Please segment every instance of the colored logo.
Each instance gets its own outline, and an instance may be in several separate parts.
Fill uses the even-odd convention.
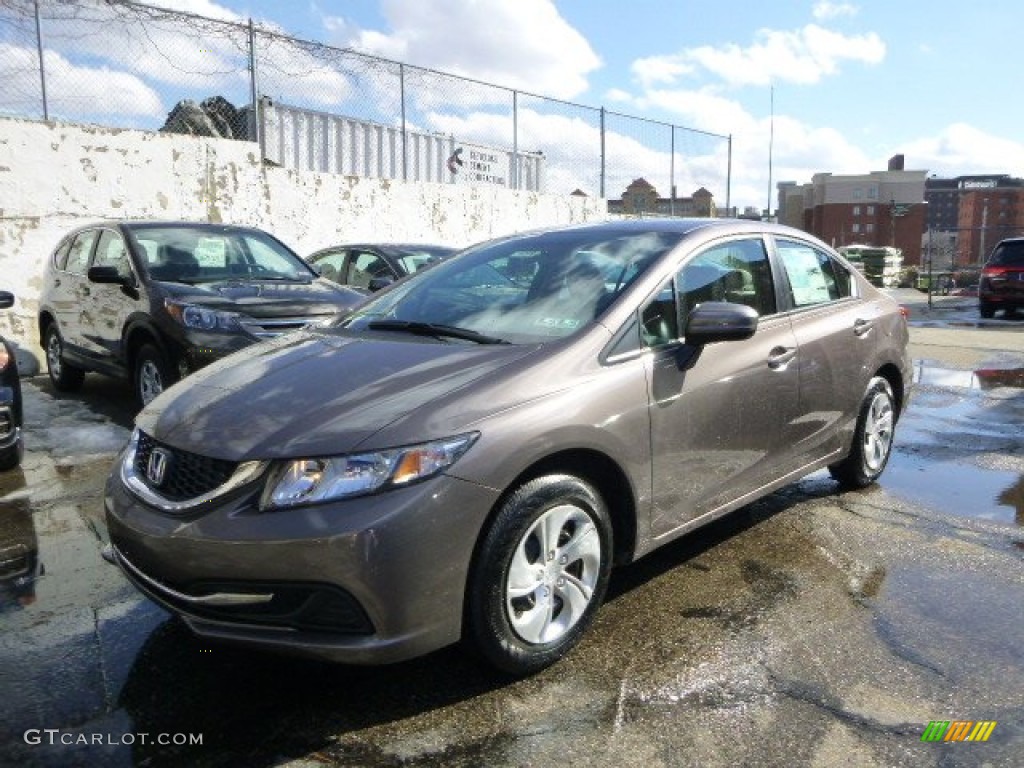
[[[997,721],[931,721],[922,733],[921,742],[936,742],[940,741],[953,742],[961,742],[965,741],[976,742],[983,742],[988,740],[996,725]]]

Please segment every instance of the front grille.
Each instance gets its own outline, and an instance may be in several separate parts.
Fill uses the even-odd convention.
[[[299,330],[324,319],[324,316],[292,316],[290,317],[274,317],[262,318],[248,317],[240,319],[241,325],[251,334],[261,339],[273,338],[282,334]]]
[[[210,492],[227,482],[235,471],[237,463],[208,457],[175,449],[158,442],[140,430],[134,465],[135,472],[150,488],[170,501],[182,501],[194,498]],[[155,485],[148,471],[153,449],[158,449],[166,455],[166,467],[162,481]]]

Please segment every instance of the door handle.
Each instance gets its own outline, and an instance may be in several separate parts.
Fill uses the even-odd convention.
[[[797,354],[797,347],[788,347],[778,346],[771,350],[767,359],[769,368],[776,370],[784,368]]]
[[[857,319],[854,323],[853,330],[854,334],[859,337],[862,336],[871,331],[874,325],[873,321],[861,319]]]

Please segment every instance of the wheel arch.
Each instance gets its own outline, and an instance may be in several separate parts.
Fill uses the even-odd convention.
[[[897,419],[902,416],[906,397],[904,377],[902,373],[897,366],[891,363],[887,363],[877,370],[875,375],[883,378],[889,383],[896,401],[896,409]]]
[[[634,491],[626,473],[619,464],[603,452],[588,448],[565,449],[538,459],[524,469],[510,482],[490,509],[482,526],[474,549],[469,572],[473,572],[478,557],[480,545],[489,526],[509,496],[525,483],[546,475],[573,475],[595,487],[606,504],[612,526],[613,548],[613,564],[624,564],[632,561],[637,542],[637,508]]]

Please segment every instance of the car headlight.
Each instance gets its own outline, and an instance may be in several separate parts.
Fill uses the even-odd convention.
[[[188,328],[209,331],[236,331],[240,329],[237,314],[215,310],[198,305],[183,303],[167,299],[164,304],[169,314],[182,325]]]
[[[265,510],[317,503],[370,494],[382,490],[409,485],[437,474],[454,464],[469,449],[480,433],[471,433],[426,443],[379,451],[342,456],[297,459],[281,463],[271,473],[259,507]]]

